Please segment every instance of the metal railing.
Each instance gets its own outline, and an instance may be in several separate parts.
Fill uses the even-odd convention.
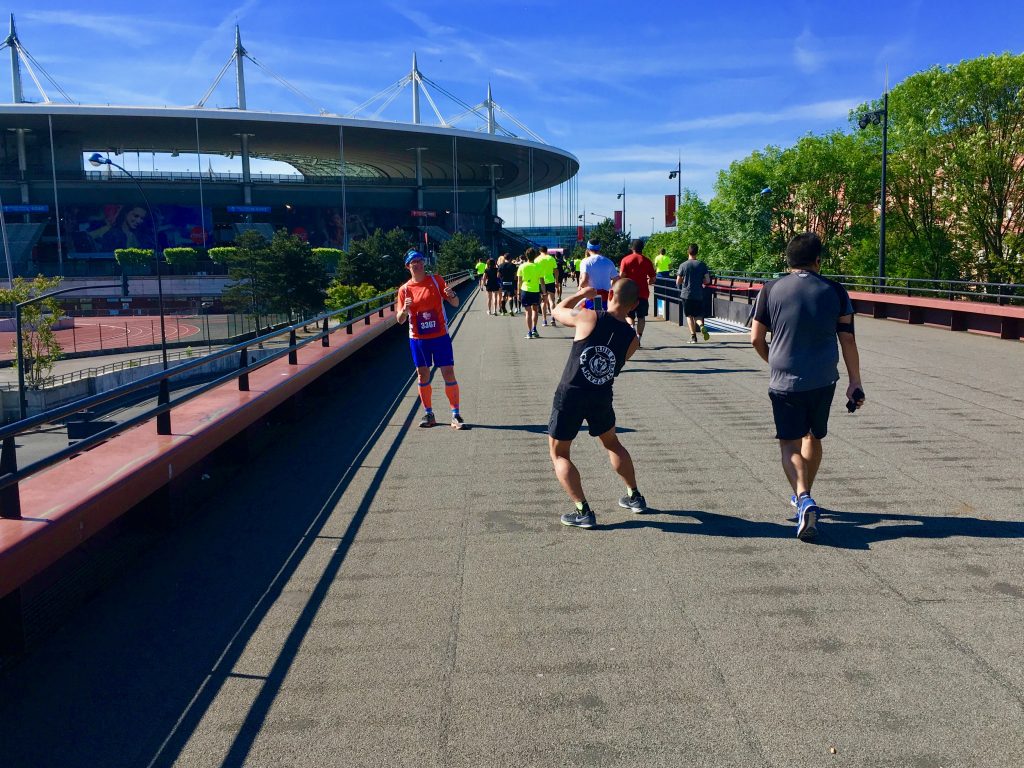
[[[102,393],[96,394],[15,422],[0,429],[0,518],[21,518],[19,485],[20,481],[83,452],[133,427],[156,418],[158,435],[171,435],[171,413],[173,409],[233,380],[237,380],[239,391],[249,391],[249,374],[287,356],[289,365],[298,365],[297,353],[300,348],[319,340],[324,347],[330,347],[330,335],[344,328],[347,334],[353,334],[353,325],[361,320],[369,326],[371,315],[378,314],[382,319],[387,309],[395,310],[396,289],[279,329],[263,335],[188,361]],[[41,426],[66,419],[74,414],[101,406],[144,391],[150,391],[155,387],[160,390],[155,406],[19,469],[16,454],[15,438]],[[238,356],[238,367],[170,400],[170,379],[218,360]],[[249,362],[249,349],[277,339],[287,333],[288,344],[254,362]],[[321,331],[301,339],[296,338],[299,330],[314,323],[321,326]],[[468,270],[445,276],[447,282],[455,284],[471,277]],[[340,319],[337,325],[330,327],[330,321]]]
[[[92,378],[103,375],[162,362],[162,354],[156,354],[143,357],[114,362],[101,366],[87,368],[63,374],[56,374],[47,378],[45,384],[47,388],[60,386],[84,379]],[[198,354],[193,350],[188,349],[175,352],[168,352],[168,359],[180,360],[186,358],[194,358]],[[13,382],[0,383],[0,390],[9,391],[18,391],[18,384]]]
[[[916,278],[834,274],[824,274],[829,278],[838,282],[850,290],[943,299],[954,301],[970,301],[991,302],[999,305],[1024,304],[1024,284]],[[736,282],[762,283],[777,276],[780,273],[748,272],[722,270],[715,273],[716,284],[728,280],[733,287]]]

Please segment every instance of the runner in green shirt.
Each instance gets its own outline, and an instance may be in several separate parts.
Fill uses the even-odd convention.
[[[479,287],[482,292],[485,288],[484,281],[484,273],[486,269],[486,262],[481,258],[479,258],[476,264],[475,268],[478,278]]]
[[[669,277],[671,269],[671,258],[666,255],[666,249],[662,248],[659,254],[653,259],[657,277]]]
[[[557,260],[547,252],[547,246],[541,246],[540,253],[535,260],[534,265],[541,270],[544,281],[544,288],[541,293],[542,325],[548,326],[548,318],[554,306],[554,299],[556,292],[556,284]],[[552,327],[556,325],[553,316],[551,322]]]
[[[580,270],[582,262],[582,258],[577,258],[573,260],[574,272],[574,280],[579,284],[580,276]]]
[[[521,307],[523,307],[528,331],[527,339],[539,338],[536,328],[537,317],[541,301],[540,296],[544,289],[544,277],[542,269],[534,263],[538,253],[536,249],[531,247],[524,254],[525,262],[518,267],[517,274],[517,279],[519,286]]]

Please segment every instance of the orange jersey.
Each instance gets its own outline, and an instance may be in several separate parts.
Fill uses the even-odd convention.
[[[447,334],[447,327],[443,305],[446,283],[442,277],[435,275],[427,275],[423,281],[417,283],[410,280],[399,288],[397,296],[398,309],[403,309],[406,298],[412,298],[412,304],[409,310],[409,329],[411,338],[422,339],[436,338]]]

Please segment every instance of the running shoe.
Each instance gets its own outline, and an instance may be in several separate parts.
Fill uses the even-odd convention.
[[[436,426],[437,423],[436,418],[433,412],[426,412],[421,418],[419,425],[420,428],[428,428]]]
[[[628,509],[637,514],[645,512],[647,509],[646,500],[638,491],[634,491],[633,494],[621,497],[619,501],[619,506]]]
[[[534,338],[533,332],[531,330],[525,337],[525,339],[530,340]]]
[[[809,496],[800,497],[798,511],[799,517],[797,531],[797,537],[802,541],[809,541],[814,539],[817,535],[816,525],[818,508],[813,499]]]
[[[541,337],[536,329],[532,330],[533,338],[537,339]]]
[[[557,322],[552,318],[551,322],[551,326],[553,327],[557,327]]]
[[[545,318],[542,322],[543,327],[547,327],[548,326],[548,322]]]
[[[560,520],[563,525],[588,529],[596,527],[596,517],[594,513],[591,509],[587,508],[581,511],[575,509],[570,513],[565,514],[561,516]]]
[[[452,414],[451,421],[451,428],[457,430],[461,430],[465,424],[464,420],[459,413],[456,412]]]
[[[696,335],[693,335],[688,343],[691,344],[696,344],[698,343]]]
[[[707,329],[705,324],[701,324],[701,333],[704,341],[709,341],[710,335]]]

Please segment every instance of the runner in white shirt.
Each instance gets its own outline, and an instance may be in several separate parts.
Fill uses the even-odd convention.
[[[607,306],[608,294],[610,290],[612,281],[620,275],[614,263],[608,258],[602,255],[600,243],[592,240],[587,243],[587,256],[583,260],[580,267],[581,274],[580,289],[591,287],[598,291],[599,296],[604,306]],[[604,307],[595,305],[596,310]],[[597,297],[593,300],[597,303]]]

